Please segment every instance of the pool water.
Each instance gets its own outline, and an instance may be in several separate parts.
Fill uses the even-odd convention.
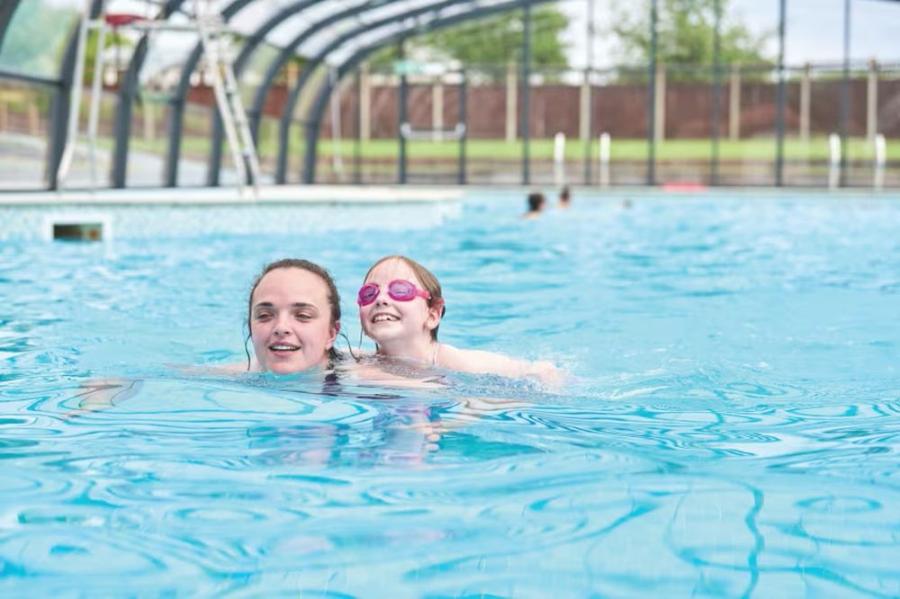
[[[0,256],[0,595],[188,595],[371,597],[515,596],[886,597],[900,595],[900,229],[900,200],[884,197],[575,196],[573,208],[523,222],[520,194],[475,194],[438,226],[422,227],[410,206],[407,224],[370,219],[351,230],[323,222],[295,234],[213,235],[143,239],[118,236],[112,244],[4,242]],[[562,389],[543,388],[533,382],[447,373],[440,387],[415,389],[353,379],[325,386],[319,376],[217,375],[191,367],[245,361],[243,321],[250,282],[265,262],[286,256],[306,257],[330,267],[342,293],[343,323],[354,351],[360,340],[354,293],[370,263],[386,253],[408,253],[433,270],[442,282],[448,306],[440,337],[451,344],[555,361],[572,375]],[[124,384],[129,391],[104,404],[86,400],[85,390],[106,383]]]

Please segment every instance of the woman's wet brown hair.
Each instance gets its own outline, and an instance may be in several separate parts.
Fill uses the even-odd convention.
[[[246,346],[251,336],[252,299],[256,289],[265,275],[275,270],[293,268],[304,270],[316,275],[323,280],[328,290],[327,297],[330,310],[330,323],[332,327],[339,326],[341,317],[340,296],[334,281],[326,269],[314,263],[304,259],[287,258],[272,262],[266,265],[255,279],[251,287],[248,299],[247,326],[248,334],[245,344],[248,362],[248,371],[250,364],[250,356]],[[329,351],[329,359],[333,361],[341,356],[333,346]]]
[[[441,305],[441,318],[446,313],[446,306],[442,294],[441,286],[435,275],[422,265],[416,261],[408,257],[401,255],[390,255],[381,258],[374,263],[367,272],[364,278],[364,282],[368,279],[374,269],[382,263],[393,260],[398,260],[403,262],[411,268],[423,287],[432,296],[427,302],[429,307]],[[439,325],[431,331],[431,336],[433,340],[437,340]]]

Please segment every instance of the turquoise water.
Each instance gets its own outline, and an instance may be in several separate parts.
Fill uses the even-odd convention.
[[[439,227],[416,228],[417,208],[409,208],[410,225],[370,223],[355,230],[334,230],[327,222],[294,235],[216,236],[144,240],[120,236],[110,245],[2,243],[0,255],[0,595],[133,595],[342,596],[513,596],[900,597],[900,202],[890,198],[636,197],[628,208],[619,197],[575,197],[575,208],[528,223],[516,218],[524,203],[518,195],[473,198]],[[266,261],[286,256],[308,257],[331,268],[343,297],[344,327],[355,347],[360,339],[353,294],[373,259],[396,251],[414,256],[440,276],[448,305],[441,338],[453,344],[557,361],[573,375],[559,391],[519,381],[448,374],[444,387],[417,390],[349,380],[330,386],[313,376],[191,374],[187,366],[244,361],[242,325],[250,280]],[[127,381],[131,392],[106,405],[85,405],[84,388],[105,380]]]

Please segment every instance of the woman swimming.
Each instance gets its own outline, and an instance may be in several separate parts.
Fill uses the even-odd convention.
[[[380,259],[370,268],[358,293],[357,301],[362,329],[377,344],[376,356],[408,360],[419,364],[472,373],[494,374],[510,377],[534,377],[546,382],[557,381],[560,376],[559,370],[549,362],[531,362],[516,360],[500,354],[485,351],[459,349],[438,341],[438,330],[446,308],[441,287],[436,277],[422,265],[407,256],[392,255]]]
[[[252,340],[256,361],[252,367],[248,351],[247,370],[268,371],[282,374],[298,372],[316,367],[325,368],[332,364],[338,356],[334,346],[335,339],[340,330],[340,297],[333,280],[325,269],[309,261],[300,259],[282,259],[267,265],[256,279],[251,289],[248,304],[248,340]]]

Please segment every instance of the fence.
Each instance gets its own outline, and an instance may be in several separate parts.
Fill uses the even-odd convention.
[[[548,70],[532,74],[526,91],[514,66],[470,66],[465,72],[427,78],[408,76],[406,119],[412,129],[434,131],[434,136],[400,141],[400,78],[392,73],[362,71],[344,81],[335,100],[335,111],[324,119],[317,154],[317,182],[354,183],[392,182],[508,184],[519,183],[551,184],[555,182],[552,138],[559,132],[567,137],[563,168],[568,183],[600,185],[599,138],[604,132],[612,139],[606,184],[680,183],[726,185],[774,185],[779,161],[778,74],[770,67],[725,67],[716,78],[710,67],[661,66],[651,79],[647,69],[576,72]],[[831,168],[828,135],[843,135],[841,183],[846,186],[871,186],[876,178],[876,136],[886,137],[886,163],[881,178],[883,186],[900,186],[900,66],[894,64],[853,64],[845,85],[841,65],[802,65],[786,69],[784,126],[781,141],[782,184],[793,186],[826,186]],[[50,177],[45,169],[54,87],[0,78],[0,152],[10,157],[2,171],[2,187],[47,187]],[[168,96],[144,90],[133,116],[134,151],[130,154],[128,185],[162,185],[168,121],[171,116]],[[198,185],[205,183],[213,100],[207,87],[193,87],[188,97],[179,184]],[[265,172],[272,176],[277,150],[277,123],[287,95],[286,85],[275,85],[268,95],[258,141]],[[291,127],[290,181],[300,181],[303,122]],[[115,104],[114,88],[109,89],[101,114],[101,149],[113,146],[110,134]],[[454,128],[462,117],[466,134],[459,142],[440,132]],[[84,184],[86,168],[75,167],[73,185]],[[527,93],[527,122],[521,119]],[[648,139],[651,122],[656,135]],[[527,141],[521,127],[527,123]]]

